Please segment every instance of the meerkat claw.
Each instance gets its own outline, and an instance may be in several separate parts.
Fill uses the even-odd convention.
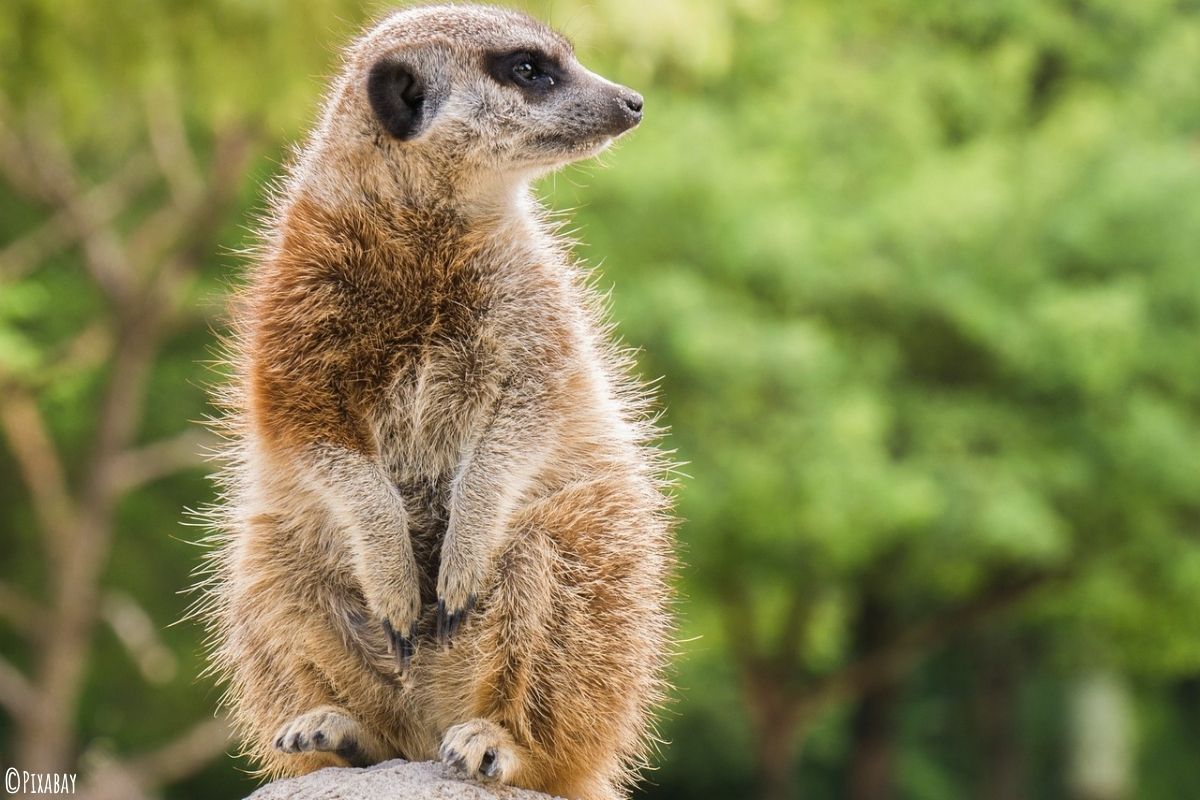
[[[383,619],[382,625],[391,645],[396,658],[398,670],[403,673],[407,668],[415,652],[416,626],[414,625],[407,637],[398,633],[388,619]]]
[[[437,615],[437,640],[443,646],[450,646],[451,640],[457,633],[476,606],[476,596],[472,593],[467,599],[465,606],[456,611],[448,613],[444,599],[439,599]]]
[[[451,629],[454,620],[458,617],[458,613],[448,613],[444,599],[438,599],[437,622],[437,640],[441,646],[446,647],[450,645]]]
[[[483,775],[489,778],[494,778],[498,770],[498,762],[496,748],[489,748],[485,753],[481,760],[480,771]]]

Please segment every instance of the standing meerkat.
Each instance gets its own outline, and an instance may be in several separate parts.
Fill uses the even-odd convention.
[[[277,195],[249,283],[240,299],[229,353],[234,378],[222,399],[227,437],[216,541],[198,609],[210,628],[213,669],[229,686],[225,699],[247,751],[265,776],[298,775],[326,766],[438,758],[471,776],[586,800],[623,797],[653,739],[650,713],[662,699],[670,636],[671,525],[662,456],[650,443],[657,433],[646,415],[646,394],[610,338],[598,296],[530,192],[530,180],[562,165],[597,154],[642,119],[642,97],[583,68],[565,38],[520,13],[455,4],[401,10],[351,44],[316,127]]]

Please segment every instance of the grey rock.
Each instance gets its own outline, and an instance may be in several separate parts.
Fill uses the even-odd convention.
[[[246,800],[549,800],[549,796],[537,792],[494,784],[484,784],[464,779],[455,770],[436,762],[409,762],[398,759],[363,768],[327,768],[304,776],[279,780],[258,789]]]

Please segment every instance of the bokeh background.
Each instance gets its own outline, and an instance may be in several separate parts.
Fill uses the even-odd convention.
[[[646,122],[609,155],[541,182],[549,206],[569,209],[627,342],[641,347],[640,371],[658,384],[679,459],[683,594],[676,699],[662,720],[666,744],[640,798],[1175,798],[1200,796],[1200,12],[1196,0],[727,0],[552,0],[525,6],[572,37],[585,64],[646,94]],[[80,773],[79,793],[94,798],[241,798],[254,786],[227,751],[215,686],[201,674],[200,629],[180,620],[203,531],[184,527],[185,511],[213,498],[200,459],[212,344],[268,188],[312,118],[338,47],[383,5],[311,0],[8,0],[0,21],[0,766]]]

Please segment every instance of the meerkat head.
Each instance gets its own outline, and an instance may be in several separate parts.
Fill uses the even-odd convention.
[[[390,171],[400,182],[428,180],[432,170],[442,181],[460,179],[493,184],[527,179],[567,163],[593,156],[641,121],[643,100],[637,92],[602,78],[579,64],[567,39],[523,14],[498,8],[469,5],[439,5],[409,9],[389,15],[357,41],[348,52],[345,69],[327,110],[324,126],[355,151],[355,161],[376,161],[375,168]]]

